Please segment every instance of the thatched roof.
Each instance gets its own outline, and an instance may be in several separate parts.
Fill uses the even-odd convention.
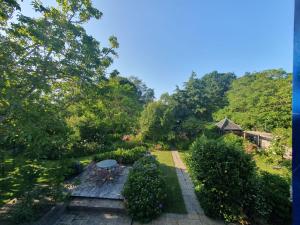
[[[238,125],[236,124],[232,121],[227,118],[226,118],[222,120],[217,123],[216,122],[216,126],[220,128],[221,130],[226,131],[242,131],[242,128]]]

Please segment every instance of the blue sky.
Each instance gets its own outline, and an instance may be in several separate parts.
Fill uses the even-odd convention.
[[[138,76],[150,87],[155,89],[156,97],[165,92],[172,92],[177,85],[181,86],[188,78],[193,70],[200,76],[215,70],[222,72],[233,72],[240,77],[246,72],[260,71],[265,69],[282,68],[289,72],[292,72],[293,40],[293,20],[294,0],[250,0],[246,1],[236,0],[150,0],[95,0],[94,5],[104,14],[101,20],[92,20],[85,26],[88,32],[101,42],[105,46],[110,35],[116,35],[121,46],[118,50],[119,58],[115,59],[111,69],[118,69],[123,76]],[[28,7],[24,7],[23,13],[33,13]],[[28,0],[24,0],[23,5],[28,5]],[[44,1],[50,4],[54,0]]]

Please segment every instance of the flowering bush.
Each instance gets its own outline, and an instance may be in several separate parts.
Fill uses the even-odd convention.
[[[164,181],[161,174],[158,163],[152,156],[146,156],[135,162],[123,189],[123,194],[125,198],[125,203],[129,213],[134,219],[144,222],[147,222],[161,214],[164,204],[166,197],[166,191]]]

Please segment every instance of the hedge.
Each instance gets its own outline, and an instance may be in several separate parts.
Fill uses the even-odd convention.
[[[97,162],[102,160],[109,159],[115,159],[118,163],[125,164],[132,164],[139,159],[143,157],[147,153],[147,149],[144,147],[137,147],[130,149],[126,149],[120,148],[114,151],[108,152],[107,152],[94,156],[93,160]]]
[[[244,152],[242,143],[240,139],[232,135],[228,135],[218,139],[209,139],[203,136],[195,141],[191,146],[191,155],[189,160],[189,164],[195,184],[195,190],[202,207],[207,215],[215,218],[221,218],[228,222],[240,222],[246,220],[250,221],[254,224],[290,224],[291,218],[291,204],[289,200],[289,185],[287,181],[280,176],[258,171],[252,156]]]

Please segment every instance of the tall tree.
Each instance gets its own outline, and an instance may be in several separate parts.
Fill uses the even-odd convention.
[[[1,8],[1,21],[7,20],[1,28],[0,52],[0,133],[1,143],[9,143],[21,145],[26,149],[31,149],[30,145],[37,149],[43,149],[44,145],[32,145],[41,142],[40,136],[34,135],[33,131],[37,133],[41,130],[50,138],[65,129],[49,129],[54,122],[55,118],[59,121],[63,121],[64,105],[61,105],[65,83],[72,81],[81,86],[92,86],[104,77],[106,68],[112,63],[112,57],[116,55],[115,49],[119,46],[116,37],[110,37],[110,47],[101,47],[99,42],[86,33],[82,25],[92,18],[100,19],[102,13],[97,9],[93,7],[90,0],[79,1],[71,0],[57,0],[58,7],[47,7],[39,1],[33,1],[33,8],[41,15],[36,18],[27,17],[19,13],[16,21],[7,21],[14,9],[20,7],[13,1],[6,1],[6,5],[12,6],[10,10],[6,11]],[[38,119],[44,114],[46,118],[52,118],[46,126],[47,119],[42,124],[40,120],[27,120],[28,117],[32,118],[34,113]],[[23,135],[19,135],[20,131],[26,131]],[[42,143],[54,143],[48,140]],[[54,142],[58,145],[65,146],[60,143]]]
[[[260,72],[249,73],[233,82],[232,87],[227,93],[229,105],[217,112],[214,117],[217,121],[227,116],[246,129],[255,129],[267,131],[271,131],[276,128],[287,128],[291,127],[291,75],[282,70],[268,70]]]

